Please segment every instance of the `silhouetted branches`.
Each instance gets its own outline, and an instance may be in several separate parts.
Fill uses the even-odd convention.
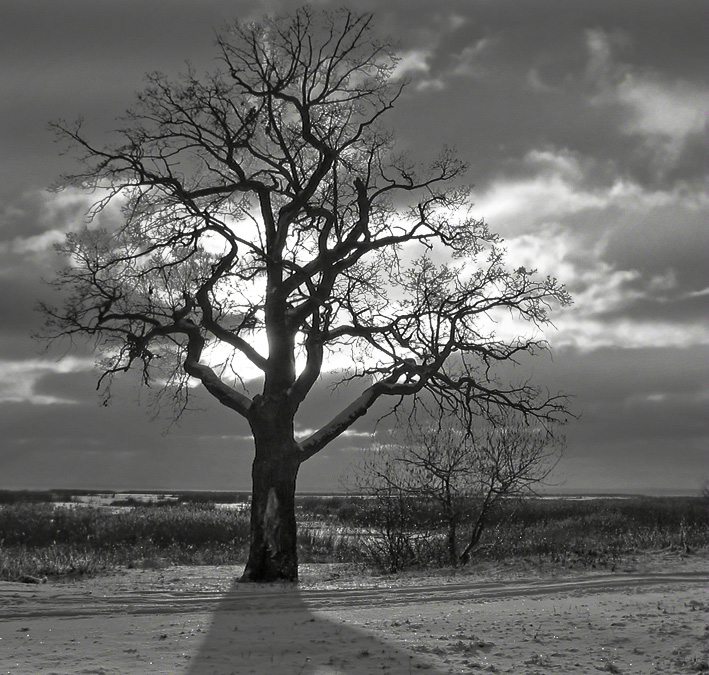
[[[470,217],[468,190],[461,186],[466,165],[447,147],[429,164],[420,164],[399,149],[381,121],[400,97],[403,84],[393,77],[396,59],[390,46],[372,36],[372,16],[340,11],[318,13],[306,7],[291,14],[248,24],[237,22],[218,37],[220,69],[201,75],[190,69],[177,81],[153,72],[109,144],[101,145],[87,138],[80,123],[54,122],[58,137],[79,153],[80,169],[63,183],[94,191],[97,197],[84,231],[70,235],[59,251],[70,261],[54,282],[63,295],[63,306],[44,308],[48,321],[47,338],[86,336],[94,342],[105,378],[139,367],[145,381],[171,390],[181,411],[193,378],[212,395],[248,420],[256,440],[257,456],[292,457],[292,470],[346,430],[381,398],[432,395],[445,410],[468,409],[491,418],[508,408],[538,419],[553,420],[565,411],[565,401],[527,383],[511,387],[497,379],[496,366],[547,347],[544,340],[494,330],[501,312],[537,329],[549,324],[548,310],[571,301],[561,284],[524,269],[507,270],[499,240],[483,221]],[[344,349],[357,363],[346,375],[364,383],[353,401],[300,444],[293,437],[293,417],[322,373]],[[252,397],[243,384],[250,377],[263,378],[261,393]],[[111,205],[120,207],[120,222],[104,216]],[[282,436],[265,433],[276,423]]]

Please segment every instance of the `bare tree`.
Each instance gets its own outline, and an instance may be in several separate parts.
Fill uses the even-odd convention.
[[[530,424],[509,415],[492,423],[483,423],[471,428],[457,420],[438,418],[425,424],[411,423],[403,431],[395,432],[392,439],[375,447],[360,465],[356,482],[358,489],[387,504],[392,514],[411,512],[415,503],[426,503],[434,507],[446,531],[446,546],[449,564],[455,566],[468,563],[472,551],[479,541],[491,511],[500,500],[530,495],[549,475],[559,461],[563,447],[563,439],[553,434],[549,427],[538,424]],[[387,522],[383,540],[406,539],[404,531],[411,527],[410,516],[408,520],[398,520],[394,524]],[[460,532],[464,523],[467,527],[465,539],[461,542]],[[429,523],[419,523],[430,528]]]
[[[399,460],[399,456],[392,445],[377,445],[365,451],[358,465],[343,478],[343,485],[351,492],[355,492],[362,501],[359,517],[357,539],[364,561],[386,573],[394,573],[412,566],[423,564],[429,556],[428,535],[435,535],[435,523],[430,523],[427,518],[428,510],[420,492],[414,489],[411,473]]]
[[[538,279],[531,270],[506,270],[498,239],[468,213],[468,192],[459,185],[465,166],[447,149],[425,167],[396,150],[392,136],[381,128],[381,118],[399,100],[402,84],[391,77],[396,61],[390,48],[373,37],[371,16],[342,11],[318,13],[306,8],[254,24],[236,23],[217,40],[221,67],[203,76],[190,70],[177,82],[155,73],[124,118],[115,142],[106,146],[90,142],[79,123],[56,122],[53,129],[78,152],[82,169],[62,182],[98,192],[92,216],[114,203],[121,205],[122,223],[104,230],[89,222],[83,233],[70,235],[61,251],[72,260],[55,282],[67,299],[60,307],[45,306],[49,336],[88,336],[102,355],[103,385],[115,375],[138,366],[146,383],[158,383],[184,407],[192,377],[223,405],[248,420],[254,440],[251,546],[244,580],[297,579],[294,493],[298,469],[384,397],[393,402],[427,391],[452,406],[464,400],[491,414],[498,408],[513,408],[544,420],[564,413],[564,398],[545,395],[531,384],[505,386],[495,380],[493,366],[546,346],[539,339],[502,339],[486,328],[489,316],[503,309],[532,324],[547,324],[549,304],[570,302],[567,293],[553,278]],[[302,441],[294,437],[295,416],[332,355],[351,352],[353,366],[346,379],[363,382],[350,404]],[[244,385],[244,363],[261,373],[261,392],[252,396]],[[453,261],[465,260],[465,273]]]

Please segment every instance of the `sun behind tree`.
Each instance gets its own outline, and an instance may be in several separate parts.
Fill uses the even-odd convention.
[[[249,24],[237,22],[217,39],[221,68],[206,76],[190,71],[174,82],[156,73],[125,116],[115,144],[99,147],[86,138],[80,124],[54,123],[55,132],[81,153],[82,169],[63,183],[98,192],[92,216],[114,202],[120,205],[123,223],[110,230],[88,225],[81,233],[69,235],[62,251],[72,261],[54,280],[66,299],[60,307],[45,306],[49,337],[85,336],[94,341],[106,385],[118,373],[141,367],[145,382],[158,382],[184,407],[192,377],[220,402],[249,421],[255,444],[250,550],[244,581],[297,580],[295,497],[297,470],[384,397],[394,405],[403,397],[432,396],[448,409],[461,406],[490,418],[507,408],[541,419],[555,419],[566,411],[563,397],[545,395],[532,384],[504,385],[496,379],[494,366],[546,346],[541,339],[496,337],[489,320],[501,309],[536,325],[547,324],[549,305],[569,303],[567,292],[552,278],[539,279],[526,269],[506,270],[498,239],[483,222],[469,217],[468,190],[460,187],[465,165],[446,149],[427,166],[420,166],[399,150],[379,122],[400,96],[403,84],[392,78],[396,60],[390,47],[373,36],[372,17],[347,11],[317,12],[304,7],[294,13]],[[328,359],[344,350],[353,355],[349,376],[364,383],[350,404],[303,441],[293,434],[299,407],[315,385]],[[260,394],[249,396],[239,369],[246,361],[263,376]]]

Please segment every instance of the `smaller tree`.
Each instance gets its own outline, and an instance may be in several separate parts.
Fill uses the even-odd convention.
[[[390,446],[377,446],[363,460],[352,481],[354,489],[365,497],[359,524],[364,527],[365,533],[359,541],[365,555],[374,566],[387,573],[394,573],[417,564],[426,558],[432,530],[426,507],[410,484],[410,475]]]
[[[391,516],[401,512],[409,515],[396,521],[400,530],[408,527],[412,512],[422,509],[425,503],[433,511],[446,532],[446,550],[449,563],[453,566],[467,563],[485,528],[491,511],[500,500],[534,494],[535,488],[547,478],[561,457],[564,441],[549,428],[507,415],[493,424],[489,422],[475,426],[462,425],[459,420],[445,418],[423,424],[412,422],[404,429],[394,433],[388,442],[377,445],[361,464],[357,482],[360,489],[387,505],[385,540],[402,540],[402,533],[391,534],[394,522]],[[465,524],[465,536],[460,536]]]

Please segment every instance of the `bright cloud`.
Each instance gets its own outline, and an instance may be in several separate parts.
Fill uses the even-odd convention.
[[[453,75],[472,77],[481,77],[488,73],[488,67],[482,62],[482,58],[496,42],[493,38],[486,37],[478,40],[464,49],[456,58],[456,64],[452,71]]]
[[[340,436],[344,438],[366,438],[368,439],[372,437],[372,430],[366,430],[362,431],[352,428],[351,428],[344,431]],[[319,430],[315,428],[304,427],[302,428],[297,428],[295,431],[296,436],[299,441],[304,440]]]
[[[398,56],[399,60],[393,73],[392,78],[398,79],[412,73],[421,72],[425,73],[429,71],[430,67],[428,62],[432,54],[430,50],[426,49],[415,49],[400,53]]]
[[[532,91],[545,94],[554,91],[554,87],[551,86],[544,82],[539,72],[536,68],[531,68],[527,73],[526,80],[529,87]]]
[[[693,291],[686,294],[687,297],[702,297],[709,296],[709,287],[697,291]]]
[[[619,319],[611,321],[601,321],[580,317],[570,312],[556,319],[557,330],[549,336],[555,347],[571,346],[586,351],[607,347],[616,347],[626,349],[657,348],[686,348],[698,345],[709,345],[709,321],[702,324],[684,322],[666,322],[660,321]]]
[[[56,245],[64,241],[66,234],[60,230],[50,230],[41,234],[28,237],[18,237],[9,242],[0,244],[0,253],[6,253],[20,255],[36,254],[50,250]]]
[[[69,188],[57,193],[52,193],[38,190],[25,194],[21,204],[6,208],[0,214],[0,230],[7,232],[18,232],[15,236],[6,236],[5,240],[0,242],[0,254],[29,258],[41,259],[51,252],[56,244],[63,242],[67,232],[77,229],[87,222],[87,213],[93,204],[101,198],[97,192],[89,193],[73,188]],[[109,206],[96,221],[96,224],[103,223],[108,219],[116,217],[121,206],[117,203]],[[31,228],[32,234],[24,233]]]
[[[416,91],[423,92],[437,92],[443,90],[446,86],[445,81],[441,78],[435,78],[422,80],[416,84]]]
[[[36,393],[37,384],[43,377],[49,374],[65,374],[92,370],[95,360],[75,357],[66,357],[59,361],[50,361],[39,359],[31,359],[20,361],[0,361],[0,403],[7,402],[27,402],[37,405],[72,404],[77,402],[70,399],[44,395]]]
[[[519,163],[527,175],[517,178],[499,178],[484,192],[476,196],[474,209],[488,220],[496,231],[517,233],[536,229],[539,224],[547,223],[587,209],[601,209],[607,204],[609,194],[591,190],[584,186],[584,168],[579,159],[567,151],[531,150]]]
[[[627,75],[617,88],[616,92],[618,99],[634,109],[634,116],[621,129],[629,133],[659,134],[673,139],[682,140],[689,134],[701,132],[706,127],[707,112],[709,108],[709,94],[685,82],[679,82],[669,85],[650,77],[644,78]]]
[[[698,85],[685,81],[668,81],[658,73],[647,69],[642,70],[619,61],[616,57],[617,50],[629,44],[628,38],[618,33],[610,34],[600,30],[591,30],[586,33],[586,45],[588,53],[587,76],[594,86],[596,91],[591,98],[591,103],[597,107],[618,105],[626,110],[627,116],[619,126],[619,131],[625,134],[646,136],[648,144],[658,149],[658,161],[665,152],[664,162],[675,160],[689,136],[703,131],[707,125],[707,113],[709,109],[709,94]]]
[[[569,216],[583,212],[598,213],[595,229],[600,231],[614,227],[606,212],[613,210],[638,217],[654,209],[674,207],[693,212],[709,210],[709,191],[690,191],[681,186],[670,189],[650,190],[631,180],[618,177],[609,185],[592,186],[586,176],[597,168],[592,162],[582,160],[566,150],[531,150],[518,164],[527,174],[518,178],[500,177],[487,190],[476,196],[475,211],[485,217],[498,232],[509,233],[536,230],[538,226],[564,222]],[[593,223],[593,217],[589,216],[589,222]]]
[[[709,343],[709,322],[700,318],[670,321],[651,316],[653,306],[703,295],[703,291],[690,292],[680,287],[676,269],[660,267],[640,269],[622,267],[613,262],[612,242],[631,238],[635,248],[642,251],[644,246],[656,247],[657,228],[651,226],[652,218],[660,210],[674,213],[673,221],[682,227],[683,218],[709,212],[709,193],[678,188],[667,190],[649,190],[630,180],[617,179],[608,185],[592,186],[586,179],[586,173],[593,168],[567,151],[546,149],[530,151],[519,164],[528,171],[527,176],[498,178],[476,201],[476,210],[490,222],[492,229],[503,232],[510,265],[537,269],[539,274],[555,276],[569,288],[575,301],[573,306],[554,313],[553,319],[557,328],[546,335],[555,345],[572,345],[584,349],[612,346],[635,348],[649,346],[681,347]],[[645,310],[633,318],[624,315],[639,302],[644,302]]]
[[[592,208],[603,208],[606,202],[603,195],[579,189],[559,175],[533,177],[528,179],[497,181],[489,190],[476,199],[476,212],[484,215],[486,220],[492,224],[494,229],[505,232],[533,227],[540,222]]]

